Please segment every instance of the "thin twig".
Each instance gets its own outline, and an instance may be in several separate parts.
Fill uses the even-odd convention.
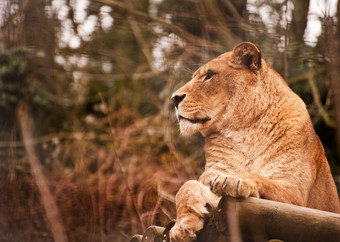
[[[143,231],[145,231],[145,226],[141,218],[141,216],[137,208],[137,204],[132,192],[130,188],[123,170],[120,159],[116,151],[115,146],[115,141],[113,131],[113,127],[112,122],[109,115],[107,115],[108,122],[110,129],[110,133],[109,131],[112,141],[113,146],[113,151],[115,155],[115,161],[118,167],[118,169],[122,177],[122,179],[126,187],[128,193],[132,201],[133,208],[138,218],[140,223],[142,226]],[[104,100],[102,93],[99,93],[100,98],[103,105],[107,106]]]
[[[131,28],[132,32],[134,35],[137,42],[140,46],[143,53],[148,63],[149,67],[152,71],[156,71],[153,63],[154,63],[153,57],[149,47],[142,34],[142,32],[138,24],[133,15],[131,15],[127,18]]]
[[[320,97],[318,88],[316,84],[313,76],[311,76],[308,78],[308,82],[311,88],[312,93],[314,101],[320,115],[321,115],[327,126],[335,128],[336,126],[336,125],[335,121],[330,118],[327,112],[324,108],[321,102],[321,98]]]
[[[306,80],[311,76],[316,76],[321,74],[325,72],[326,70],[326,68],[325,67],[321,67],[317,69],[316,68],[312,68],[307,70],[300,74],[293,76],[289,77],[287,81],[287,82],[289,85],[302,81]]]
[[[134,15],[136,17],[141,17],[148,20],[152,21],[161,25],[168,29],[175,34],[179,36],[183,39],[188,43],[194,43],[198,46],[202,46],[203,45],[205,41],[201,38],[194,35],[182,28],[164,19],[154,16],[149,15],[141,11],[136,10],[127,5],[127,4],[120,1],[114,0],[95,0],[98,2],[112,6],[113,6],[124,9],[125,10],[130,14]],[[208,45],[212,48],[214,47],[217,49],[222,50],[226,48],[216,43],[211,43]]]
[[[289,27],[288,18],[288,0],[286,0],[285,3],[286,8],[285,17],[286,24],[284,32],[284,53],[283,51],[284,59],[284,79],[287,80],[288,78],[288,63],[287,59],[288,41],[288,31]]]
[[[53,133],[37,137],[31,137],[26,141],[29,142],[33,145],[49,142],[57,141],[62,139],[87,140],[96,140],[107,141],[112,140],[110,139],[112,138],[107,135],[103,135],[95,136],[91,133],[83,134],[85,133],[77,132],[68,133],[66,132],[62,132],[58,133]],[[24,141],[17,140],[19,141],[1,141],[0,144],[0,148],[17,147],[22,147],[26,146]]]

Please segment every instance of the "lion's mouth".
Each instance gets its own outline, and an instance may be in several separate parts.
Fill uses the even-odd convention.
[[[207,122],[208,121],[212,119],[208,117],[202,118],[196,118],[192,119],[186,118],[180,115],[179,116],[179,120],[184,119],[182,120],[186,120],[194,124],[198,123],[202,123],[202,124]]]

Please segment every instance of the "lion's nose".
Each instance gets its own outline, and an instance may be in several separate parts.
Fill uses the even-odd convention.
[[[172,99],[172,101],[175,105],[177,108],[179,104],[186,96],[186,94],[182,94],[184,95],[176,95],[172,96],[171,101]]]

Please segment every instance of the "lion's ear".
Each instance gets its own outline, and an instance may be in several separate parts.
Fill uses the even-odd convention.
[[[244,42],[235,46],[233,50],[231,63],[232,62],[233,64],[246,66],[252,71],[256,71],[260,69],[261,67],[261,60],[262,58],[260,49],[254,44],[250,42]]]

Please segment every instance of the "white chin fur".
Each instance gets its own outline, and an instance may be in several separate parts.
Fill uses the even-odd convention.
[[[179,123],[180,127],[180,131],[182,135],[191,135],[196,133],[199,132],[199,131],[202,126],[202,124],[198,123],[194,124],[186,120],[181,120]]]

